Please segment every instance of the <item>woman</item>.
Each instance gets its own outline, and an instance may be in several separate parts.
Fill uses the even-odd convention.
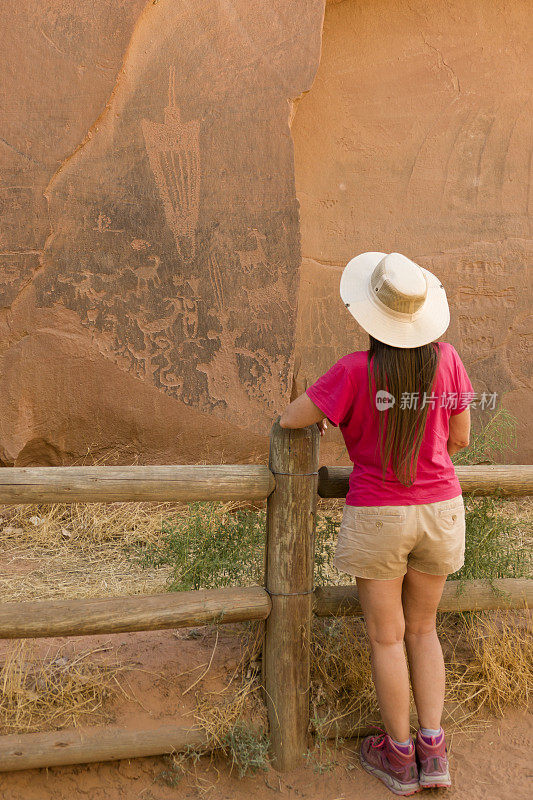
[[[445,290],[435,276],[400,254],[366,253],[351,260],[341,276],[340,293],[344,304],[370,337],[370,350],[346,354],[287,408],[279,420],[283,428],[300,428],[316,423],[323,435],[327,419],[341,430],[353,466],[333,563],[342,571],[355,576],[371,647],[372,676],[386,733],[364,739],[361,749],[361,765],[397,795],[411,795],[423,788],[451,786],[444,732],[441,726],[445,680],[443,655],[436,631],[436,613],[447,575],[460,569],[464,562],[465,514],[461,489],[450,456],[470,443],[470,403],[474,396],[468,375],[455,349],[448,343],[435,341],[448,329],[450,317]],[[411,740],[409,720],[409,673],[419,722],[416,740]]]

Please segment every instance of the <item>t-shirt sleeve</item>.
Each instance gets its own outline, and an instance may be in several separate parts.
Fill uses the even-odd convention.
[[[339,361],[334,364],[331,368],[306,390],[306,394],[319,409],[325,414],[332,425],[336,427],[348,421],[352,408],[355,393],[347,367]]]
[[[455,390],[457,394],[457,403],[456,407],[452,407],[450,413],[451,416],[459,414],[467,408],[474,399],[475,395],[473,388],[463,363],[456,350],[452,346],[452,352],[454,364]]]

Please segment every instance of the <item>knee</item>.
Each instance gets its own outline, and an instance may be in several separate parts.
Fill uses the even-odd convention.
[[[403,620],[399,620],[395,623],[388,620],[386,624],[375,624],[367,625],[368,635],[372,646],[392,646],[402,644],[405,636],[405,624]]]
[[[405,638],[412,637],[428,636],[436,634],[436,621],[435,617],[428,617],[426,618],[420,618],[410,619],[406,618],[405,623]]]

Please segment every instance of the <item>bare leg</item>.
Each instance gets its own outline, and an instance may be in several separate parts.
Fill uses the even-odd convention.
[[[402,595],[405,623],[405,641],[409,664],[412,688],[418,715],[419,724],[424,728],[440,729],[444,700],[445,684],[445,671],[442,650],[436,631],[436,613],[447,575],[437,576],[420,572],[408,567],[407,573],[404,579]]]
[[[410,731],[409,718],[409,677],[404,651],[404,619],[402,605],[402,577],[390,580],[374,580],[357,578],[358,593],[364,615],[371,648],[372,675],[375,686],[382,719],[387,733],[398,742],[408,740]]]

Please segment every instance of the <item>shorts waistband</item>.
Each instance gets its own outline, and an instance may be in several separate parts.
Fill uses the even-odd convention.
[[[411,508],[430,506],[441,509],[455,508],[461,505],[464,501],[462,493],[455,497],[443,500],[417,504],[391,505],[367,506],[352,505],[345,503],[344,508],[347,512],[364,514],[381,515],[388,515],[396,513],[405,512]]]

